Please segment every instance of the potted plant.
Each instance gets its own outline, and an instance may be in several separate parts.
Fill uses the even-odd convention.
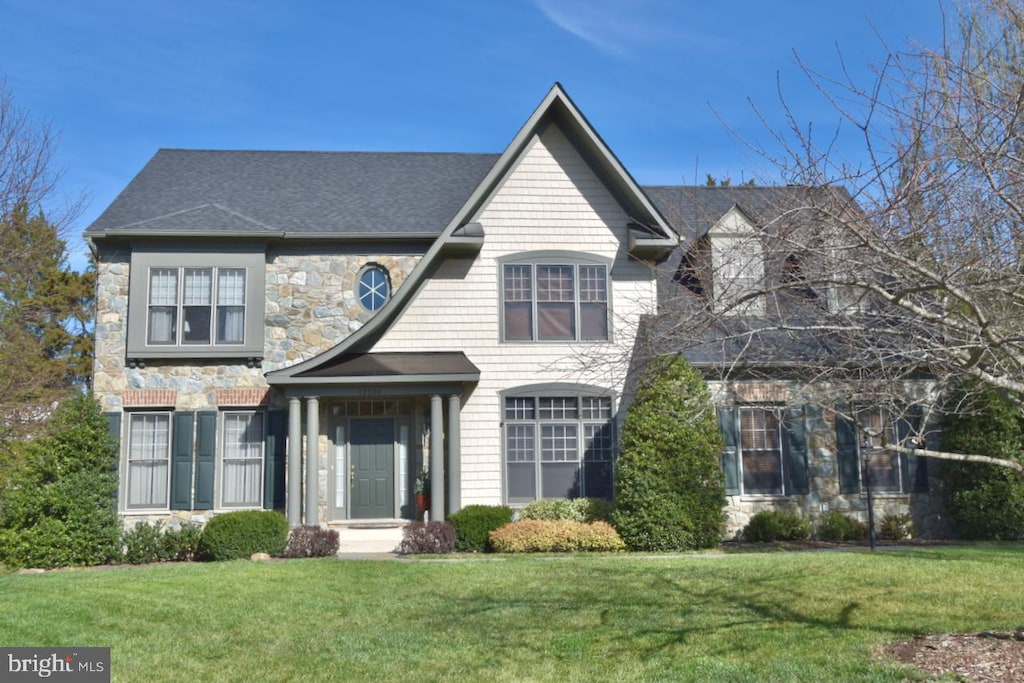
[[[429,473],[425,470],[421,470],[417,475],[414,485],[414,491],[417,513],[417,519],[422,520],[424,513],[430,508],[430,491],[431,483]]]

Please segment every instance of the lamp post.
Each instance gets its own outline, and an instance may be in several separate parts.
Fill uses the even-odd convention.
[[[863,470],[867,502],[869,541],[871,551],[875,550],[876,537],[875,532],[871,475],[870,460],[871,454],[874,448],[867,438],[861,446],[861,451],[863,462]]]

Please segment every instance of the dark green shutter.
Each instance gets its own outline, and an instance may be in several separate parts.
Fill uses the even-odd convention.
[[[740,489],[738,453],[736,438],[736,408],[729,406],[718,407],[718,422],[720,431],[723,437],[723,449],[721,455],[721,464],[725,479],[725,487],[727,495],[740,495]]]
[[[107,431],[117,442],[119,445],[121,442],[121,424],[122,414],[119,412],[107,412],[103,414],[107,421]]]
[[[838,472],[839,476],[839,487],[841,493],[852,494],[860,492],[859,460],[857,440],[858,436],[856,425],[842,415],[849,412],[849,407],[837,404],[835,422]]]
[[[192,460],[193,428],[194,412],[175,412],[172,416],[172,455],[170,485],[171,490],[170,503],[170,509],[177,510],[187,510],[191,508]]]
[[[285,505],[285,481],[286,445],[288,414],[287,410],[271,410],[266,415],[267,423],[264,466],[264,493],[263,500],[265,509],[283,509]]]
[[[900,460],[905,492],[914,492],[919,493],[928,491],[927,465],[927,458],[906,454]],[[920,428],[922,418],[920,406],[914,405],[909,408],[904,417],[897,422],[897,437],[900,445],[910,447],[914,445],[908,437],[915,435]]]
[[[200,510],[212,509],[214,502],[214,478],[216,445],[217,411],[202,411],[197,414],[196,455],[195,488],[195,499],[193,509]]]
[[[785,409],[783,413],[783,450],[785,479],[784,484],[784,491],[786,495],[804,495],[809,492],[806,433],[804,414],[804,407],[797,406]]]

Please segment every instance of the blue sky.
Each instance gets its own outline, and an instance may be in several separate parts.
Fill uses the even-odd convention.
[[[297,0],[0,0],[0,72],[19,105],[61,134],[56,164],[65,171],[56,201],[84,194],[87,203],[69,235],[73,267],[85,265],[85,248],[79,236],[159,148],[435,151],[501,152],[555,80],[560,82],[641,185],[703,182],[706,173],[740,180],[764,169],[716,116],[715,110],[744,138],[762,142],[766,136],[747,99],[753,99],[775,123],[783,124],[776,88],[777,76],[799,118],[832,129],[838,118],[797,69],[793,52],[822,72],[839,73],[838,50],[858,81],[871,83],[867,66],[885,58],[884,42],[896,48],[910,41],[936,42],[941,30],[938,0],[735,0],[728,2],[677,0],[424,0],[417,2]]]

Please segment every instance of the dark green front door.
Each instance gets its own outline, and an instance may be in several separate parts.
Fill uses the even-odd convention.
[[[394,505],[394,442],[395,434],[394,419],[351,419],[350,424],[350,444],[353,473],[350,517],[356,519],[393,518],[395,514]]]

